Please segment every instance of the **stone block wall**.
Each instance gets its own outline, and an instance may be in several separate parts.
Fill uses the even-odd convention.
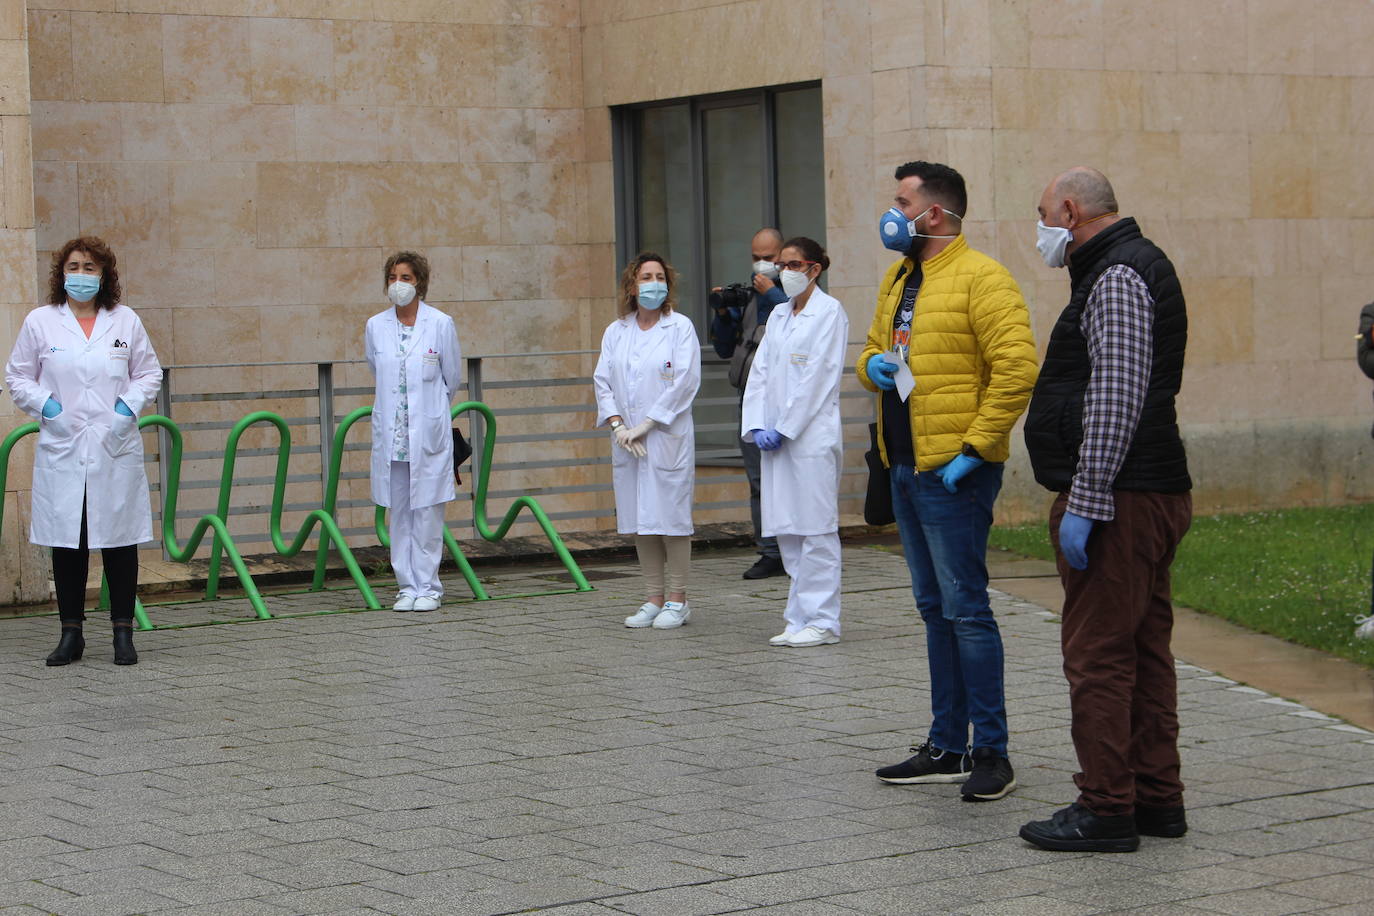
[[[1199,510],[1364,499],[1368,385],[1350,359],[1357,309],[1374,295],[1374,196],[1365,173],[1374,114],[1374,10],[1364,0],[1232,0],[1138,4],[1110,0],[114,0],[0,1],[0,199],[5,341],[34,299],[49,250],[79,232],[104,234],[119,253],[129,303],[140,310],[166,364],[256,363],[358,358],[364,319],[382,307],[380,265],[391,248],[420,247],[435,265],[430,302],[455,314],[467,353],[499,354],[592,349],[615,312],[614,203],[610,106],[812,80],[822,82],[830,288],[849,309],[853,338],[863,336],[888,254],[877,242],[876,217],[889,203],[892,167],[913,157],[949,161],[970,181],[969,240],[1007,264],[1027,295],[1040,345],[1067,295],[1067,276],[1041,265],[1034,248],[1035,201],[1054,173],[1073,164],[1098,165],[1114,180],[1122,205],[1176,260],[1190,304],[1192,329],[1181,417],[1194,459]],[[257,390],[305,385],[299,368],[266,367],[238,373],[181,371],[178,390]],[[1004,519],[1039,518],[1047,501],[1016,454],[998,510]],[[491,363],[489,379],[517,379],[548,370],[589,376],[591,357],[523,357]],[[605,466],[577,465],[549,474],[511,470],[498,489],[608,482]],[[537,452],[538,435],[578,426],[577,418],[509,416],[502,431],[535,437],[513,446],[509,461]],[[550,511],[605,508],[587,527],[610,525],[610,495],[549,495]],[[24,505],[26,462],[17,459],[6,502],[6,557]],[[739,477],[702,473],[702,502],[743,498]],[[572,460],[604,456],[604,441],[592,437],[559,448]],[[505,388],[491,400],[526,408],[553,394]],[[299,400],[255,403],[301,417],[311,405]],[[220,404],[177,419],[225,419],[234,411]],[[212,449],[224,433],[192,432],[192,449]],[[356,367],[340,371],[345,384],[366,385]],[[744,517],[720,509],[701,521]]]

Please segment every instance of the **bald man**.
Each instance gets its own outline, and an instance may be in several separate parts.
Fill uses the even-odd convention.
[[[728,379],[741,393],[741,400],[747,383],[755,352],[762,340],[771,310],[788,299],[778,282],[779,273],[774,264],[780,253],[783,237],[777,228],[766,227],[758,231],[751,240],[750,252],[753,269],[751,281],[753,289],[747,305],[741,309],[717,308],[710,326],[710,336],[715,350],[720,357],[731,360]],[[781,575],[784,571],[777,540],[762,534],[760,493],[761,481],[761,459],[759,447],[751,441],[741,440],[742,456],[750,489],[751,516],[759,559],[743,574],[743,578],[752,580]]]
[[[1127,853],[1138,848],[1140,835],[1180,838],[1187,831],[1179,760],[1176,679],[1170,644],[1173,623],[1169,567],[1191,520],[1191,484],[1174,404],[1181,383],[1187,334],[1186,303],[1172,263],[1130,217],[1121,217],[1110,181],[1098,170],[1079,166],[1056,177],[1040,197],[1037,247],[1049,267],[1069,267],[1071,298],[1053,328],[1025,424],[1025,438],[1036,480],[1057,494],[1048,524],[1065,593],[1061,632],[1064,671],[1070,686],[1072,736],[1081,771],[1075,777],[1079,799],[1048,820],[1026,823],[1019,836],[1044,849]]]

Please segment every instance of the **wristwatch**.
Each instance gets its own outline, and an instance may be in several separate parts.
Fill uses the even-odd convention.
[[[622,421],[618,420],[610,420],[610,427],[613,432],[619,429],[624,425]]]
[[[983,460],[981,455],[971,444],[963,443],[961,450],[961,454],[965,456],[980,460]]]

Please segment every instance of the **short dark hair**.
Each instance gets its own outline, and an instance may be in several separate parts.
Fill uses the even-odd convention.
[[[430,265],[426,258],[417,252],[406,250],[402,250],[390,256],[387,260],[384,268],[383,281],[384,292],[389,286],[389,277],[395,267],[401,263],[409,264],[416,279],[416,297],[422,300],[426,297],[430,275]]]
[[[819,264],[823,273],[830,265],[830,260],[824,247],[814,240],[808,237],[794,237],[784,242],[779,250],[794,248],[801,252],[806,260]]]
[[[952,211],[961,218],[966,214],[967,202],[967,193],[964,179],[956,170],[946,165],[917,160],[905,163],[896,168],[894,178],[898,181],[914,176],[921,179],[921,190],[931,200]]]
[[[111,309],[122,300],[122,289],[117,268],[117,259],[113,252],[101,238],[94,236],[84,236],[70,240],[54,253],[49,278],[50,285],[48,299],[50,304],[61,304],[67,301],[67,294],[65,290],[65,265],[72,252],[84,250],[101,269],[101,283],[93,301],[97,309]]]

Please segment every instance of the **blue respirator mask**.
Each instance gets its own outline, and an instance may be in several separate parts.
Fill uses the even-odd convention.
[[[930,235],[917,232],[917,221],[933,208],[928,208],[909,221],[899,208],[893,207],[881,215],[879,222],[880,237],[885,248],[905,254],[909,251],[914,241],[919,238],[955,238],[958,234],[942,235]],[[950,215],[962,220],[962,216],[946,209]]]

